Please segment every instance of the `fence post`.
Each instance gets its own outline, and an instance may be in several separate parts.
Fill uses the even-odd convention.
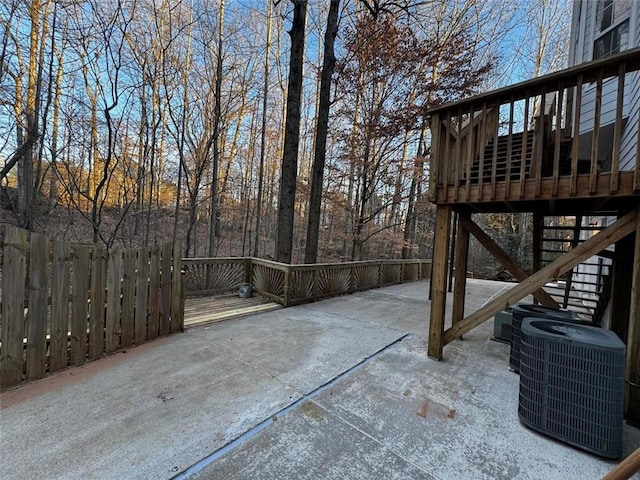
[[[184,330],[184,297],[185,283],[182,270],[181,247],[181,241],[175,240],[173,246],[171,290],[171,313],[170,332],[173,333]]]
[[[250,257],[246,257],[245,260],[245,283],[250,284],[252,284],[253,276],[253,265],[252,258]]]
[[[349,269],[349,292],[354,292],[355,290],[355,269],[356,267],[352,265]]]
[[[289,267],[287,266],[284,273],[284,278],[283,297],[284,307],[288,307],[290,303],[291,289],[291,272]]]
[[[319,294],[320,290],[320,284],[319,286],[320,280],[320,272],[318,267],[316,266],[313,271],[313,281],[312,294],[315,299]]]

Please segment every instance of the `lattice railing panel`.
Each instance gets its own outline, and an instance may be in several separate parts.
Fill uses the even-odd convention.
[[[382,264],[382,276],[381,283],[384,284],[400,283],[401,277],[400,278],[401,270],[401,265],[397,264]]]
[[[236,262],[226,263],[221,261],[208,263],[202,262],[191,262],[187,259],[183,265],[185,288],[185,293],[193,295],[198,294],[236,290],[240,284],[244,282],[245,276],[245,264]]]
[[[349,291],[351,283],[350,276],[350,268],[324,268],[319,271],[319,278],[318,293],[321,295],[326,295],[338,293],[345,293]]]
[[[363,289],[374,287],[378,285],[379,281],[379,265],[364,265],[355,267],[354,272],[354,289],[358,290]]]
[[[307,298],[313,296],[314,271],[310,270],[305,271],[296,271],[292,272],[291,285],[291,299],[294,300]]]
[[[279,297],[283,297],[284,293],[284,271],[265,265],[255,264],[252,269],[253,273],[252,285],[258,290]]]
[[[411,281],[419,279],[420,268],[420,264],[405,264],[404,266],[402,279],[405,281]]]

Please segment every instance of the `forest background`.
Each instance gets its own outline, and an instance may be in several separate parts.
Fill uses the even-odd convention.
[[[13,224],[63,240],[130,247],[181,238],[185,257],[255,255],[298,263],[383,258],[430,258],[434,226],[434,207],[426,201],[429,170],[430,139],[428,109],[446,102],[544,74],[566,66],[572,2],[553,0],[325,0],[215,0],[7,0],[0,5],[0,178],[1,196],[0,225]],[[528,214],[491,214],[476,219],[525,268],[531,265],[531,221]],[[469,267],[476,275],[495,278],[502,270],[473,243]]]

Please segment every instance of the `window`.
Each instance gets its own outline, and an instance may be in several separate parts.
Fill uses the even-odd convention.
[[[596,59],[617,53],[627,48],[629,44],[629,18],[631,10],[631,0],[598,0],[596,8],[596,37],[594,43],[593,59]]]

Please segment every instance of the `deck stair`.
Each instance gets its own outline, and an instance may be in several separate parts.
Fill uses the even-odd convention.
[[[599,324],[611,294],[612,251],[606,249],[604,252],[581,263],[571,270],[563,277],[547,285],[544,289],[559,303],[561,307],[575,310]],[[577,246],[602,227],[588,224],[588,218],[577,216],[549,216],[545,217],[540,240],[541,268],[547,265]]]

